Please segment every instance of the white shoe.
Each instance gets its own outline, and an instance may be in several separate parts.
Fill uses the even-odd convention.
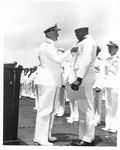
[[[79,121],[79,118],[78,117],[74,117],[73,120],[74,121]]]
[[[106,127],[101,129],[104,131],[109,131],[111,129]]]
[[[115,129],[110,129],[109,132],[112,133],[116,133],[118,131]]]
[[[95,127],[99,125],[100,124],[96,123],[94,125]]]
[[[66,117],[67,121],[70,117]]]
[[[35,107],[32,109],[36,110],[39,108]]]
[[[71,115],[65,119],[69,120],[75,118],[73,117],[75,116]]]
[[[98,126],[100,123],[100,121],[96,122],[98,121],[95,121],[95,126]]]
[[[55,137],[50,137],[49,136],[48,141],[51,142],[57,141],[57,138]]]
[[[53,146],[53,143],[47,142],[49,141],[44,142],[34,141],[35,146],[36,145],[45,146]]]
[[[60,112],[55,116],[60,117],[62,117],[64,114],[64,112]]]
[[[66,118],[67,120],[73,118],[71,116]]]
[[[35,96],[34,95],[30,95],[30,98],[35,99]]]
[[[73,124],[73,118],[71,118],[66,121],[71,124],[72,122]]]

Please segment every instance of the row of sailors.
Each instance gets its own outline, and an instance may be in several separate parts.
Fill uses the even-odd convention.
[[[110,87],[115,88],[118,86],[117,80],[118,72],[118,57],[117,53],[109,58],[105,60],[104,60],[99,57],[99,53],[101,52],[101,49],[98,45],[97,50],[97,57],[94,66],[96,74],[96,81],[93,87],[94,92],[94,96],[95,122],[96,127],[101,121],[101,105],[103,96],[105,93],[106,99],[105,97],[106,103],[106,110],[105,119],[106,127],[101,130],[108,130],[112,132],[116,132],[117,130],[117,98],[118,100],[117,93],[117,92],[114,88],[112,92]],[[69,123],[73,123],[73,121],[78,121],[78,115],[77,100],[68,98],[69,93],[66,92],[66,87],[72,83],[76,78],[76,73],[74,69],[75,68],[74,64],[78,64],[74,61],[76,61],[78,56],[77,57],[76,51],[75,53],[73,48],[72,54],[73,58],[69,60],[62,64],[61,69],[63,70],[62,77],[63,75],[63,80],[62,87],[58,88],[57,97],[57,105],[56,116],[61,117],[64,115],[65,109],[65,101],[69,101],[70,105],[70,116],[66,118]],[[33,109],[37,109],[37,106],[39,102],[39,95],[41,91],[41,87],[40,83],[39,78],[41,71],[41,67],[39,66],[35,66],[35,67],[28,69],[30,68],[25,68],[22,73],[21,76],[21,96],[26,96],[31,98],[35,98],[35,108]],[[62,49],[58,49],[58,53],[62,53],[65,51]],[[111,98],[110,93],[113,92],[113,94]],[[112,42],[111,40],[110,43]],[[107,79],[106,77],[107,74]]]

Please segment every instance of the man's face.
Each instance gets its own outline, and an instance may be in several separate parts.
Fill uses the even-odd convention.
[[[115,55],[117,51],[117,48],[113,46],[108,46],[108,50],[111,56]]]
[[[51,30],[48,34],[50,39],[54,40],[52,41],[57,41],[58,39],[58,35],[59,37],[58,31],[54,30],[52,32]]]
[[[75,35],[79,41],[83,40],[83,38],[85,35],[82,29],[77,29],[79,30],[75,30]]]

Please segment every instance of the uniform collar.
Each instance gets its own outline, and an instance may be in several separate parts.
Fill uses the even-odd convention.
[[[46,42],[50,44],[54,45],[55,42],[52,40],[48,38],[46,38]]]
[[[116,52],[116,54],[107,58],[106,60],[111,60],[116,57],[118,58],[118,54]]]
[[[89,37],[90,35],[91,34],[86,34],[88,35],[84,36],[84,39]]]
[[[79,43],[83,41],[90,36],[88,35],[90,34],[88,34],[84,36],[82,40],[77,42],[78,43]]]

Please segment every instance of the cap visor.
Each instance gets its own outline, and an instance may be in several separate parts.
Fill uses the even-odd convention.
[[[59,31],[62,30],[58,28],[54,30]]]
[[[113,44],[107,44],[107,46],[113,46]]]

